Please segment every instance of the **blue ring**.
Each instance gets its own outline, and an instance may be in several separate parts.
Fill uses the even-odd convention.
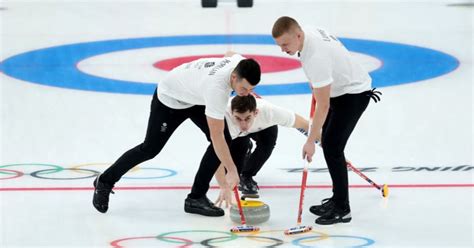
[[[90,75],[80,71],[76,66],[81,61],[90,57],[113,52],[136,49],[173,46],[232,44],[267,45],[276,45],[270,35],[191,35],[189,36],[174,36],[139,38],[99,41],[64,45],[30,51],[13,56],[0,63],[0,71],[11,77],[30,82],[52,86],[72,89],[116,93],[152,95],[157,84],[111,79]],[[374,87],[383,87],[409,83],[428,79],[440,76],[455,70],[459,65],[459,61],[452,56],[435,50],[414,46],[388,42],[357,39],[340,38],[340,39],[349,50],[375,57],[383,62],[382,66],[371,73]],[[256,92],[261,95],[273,95],[306,94],[310,93],[307,81],[284,84],[261,85],[256,88]]]
[[[361,248],[366,247],[372,245],[376,242],[375,241],[369,238],[356,236],[344,235],[328,235],[324,237],[337,238],[345,238],[358,239],[366,241],[366,243],[364,244],[353,246],[349,246],[352,247],[356,247],[354,248],[361,247]],[[296,246],[307,248],[308,247],[317,247],[315,246],[308,246],[300,244],[301,241],[308,239],[317,238],[321,236],[319,235],[315,235],[313,236],[308,236],[299,238],[292,241],[292,244]]]
[[[128,179],[156,179],[169,177],[173,176],[177,174],[177,172],[173,170],[164,168],[141,168],[139,169],[148,170],[156,170],[165,171],[169,173],[169,174],[163,176],[147,177],[123,177],[121,178]]]

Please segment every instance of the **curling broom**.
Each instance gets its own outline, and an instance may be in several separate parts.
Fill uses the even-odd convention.
[[[307,232],[312,230],[312,226],[309,226],[301,225],[303,208],[304,194],[305,192],[307,179],[308,169],[307,167],[308,163],[305,158],[303,173],[302,176],[301,190],[300,193],[299,207],[297,219],[297,225],[284,231],[285,235],[291,235],[303,233]]]
[[[252,232],[257,232],[261,229],[259,227],[248,225],[246,225],[246,222],[242,207],[239,195],[237,188],[237,186],[235,186],[233,191],[234,191],[235,198],[237,202],[237,207],[238,205],[239,212],[241,219],[241,224],[243,225],[233,227],[230,231],[233,233]]]
[[[379,185],[373,181],[365,175],[360,171],[353,166],[350,161],[346,160],[347,166],[348,167],[357,174],[373,186],[377,189],[381,191],[382,195],[384,198],[388,197],[389,191],[388,186],[389,185],[385,184],[382,186]]]

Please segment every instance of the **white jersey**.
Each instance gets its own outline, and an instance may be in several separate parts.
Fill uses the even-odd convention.
[[[158,97],[161,102],[167,106],[174,109],[184,109],[196,105],[205,105],[205,114],[210,117],[223,120],[228,100],[232,91],[230,80],[232,72],[240,61],[246,58],[234,53],[233,57],[213,58],[204,58],[180,65],[168,73],[158,84]]]
[[[286,109],[279,107],[259,98],[256,99],[258,112],[255,118],[254,122],[252,126],[249,130],[245,132],[241,132],[239,126],[232,117],[231,106],[231,98],[229,101],[225,117],[232,139],[239,137],[245,136],[251,133],[255,133],[272,126],[277,125],[288,127],[293,127],[295,123],[295,113]]]
[[[317,28],[305,28],[304,31],[305,36],[302,50],[299,54],[303,69],[313,88],[319,88],[331,84],[331,90],[330,97],[335,97],[350,93],[351,94],[360,93],[371,89],[371,78],[368,73],[353,57],[338,39],[324,30]]]

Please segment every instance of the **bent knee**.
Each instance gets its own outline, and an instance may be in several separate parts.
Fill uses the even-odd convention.
[[[162,147],[154,145],[150,145],[145,143],[142,143],[139,148],[140,150],[147,159],[151,159],[155,157],[160,152]]]

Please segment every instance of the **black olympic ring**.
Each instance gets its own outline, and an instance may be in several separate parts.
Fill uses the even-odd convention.
[[[283,240],[277,238],[261,236],[256,236],[252,235],[251,237],[257,239],[263,239],[270,240],[275,242],[275,244],[266,246],[261,246],[263,247],[267,247],[271,248],[272,247],[276,247],[281,245],[285,243]],[[217,247],[219,246],[213,246],[208,243],[210,243],[217,240],[223,239],[227,239],[230,237],[224,236],[223,237],[219,237],[206,239],[200,242],[200,244],[206,247],[212,247],[212,248]],[[240,238],[248,238],[251,236],[237,236]]]
[[[77,168],[63,168],[62,171],[70,170],[75,171],[85,171],[92,172],[93,174],[88,176],[72,178],[71,177],[67,178],[57,178],[40,176],[37,174],[43,174],[41,173],[48,174],[44,172],[53,170],[53,171],[57,169],[49,169],[39,170],[31,173],[30,175],[33,177],[42,179],[59,180],[73,180],[91,178],[96,177],[100,172],[94,170]]]

